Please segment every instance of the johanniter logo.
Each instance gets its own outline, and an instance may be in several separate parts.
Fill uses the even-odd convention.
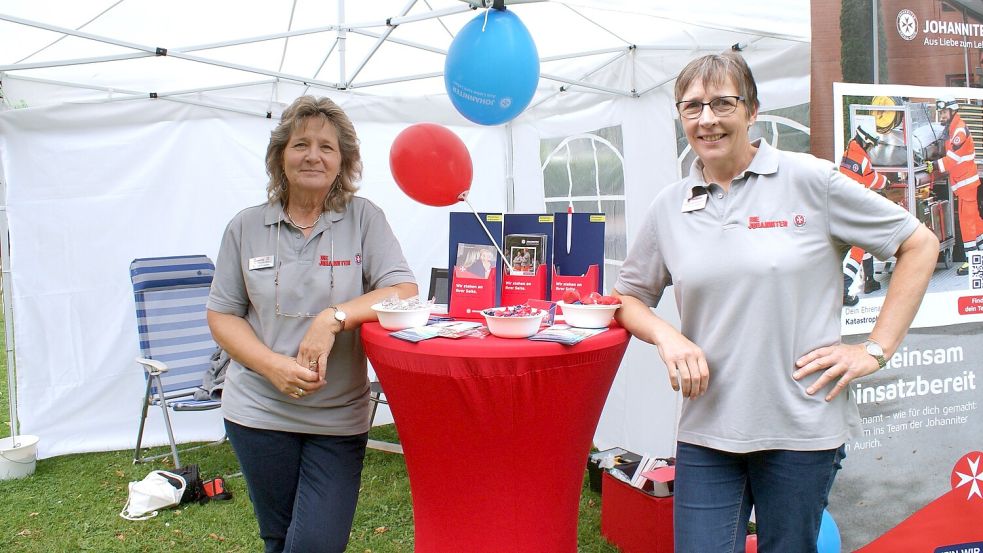
[[[902,38],[907,41],[913,40],[917,35],[917,19],[914,13],[907,9],[901,9],[898,13],[896,21],[897,30]]]

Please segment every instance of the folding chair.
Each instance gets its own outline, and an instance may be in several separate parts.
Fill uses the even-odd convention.
[[[206,319],[206,303],[215,267],[209,257],[202,255],[134,259],[129,267],[134,292],[141,353],[142,357],[136,359],[143,369],[146,377],[146,388],[142,402],[142,409],[134,456],[135,464],[173,455],[175,468],[181,468],[178,449],[168,411],[204,411],[219,408],[222,401],[211,399],[199,402],[192,397],[201,384],[204,373],[209,369],[212,355],[217,347],[211,336]],[[143,456],[142,442],[148,410],[152,404],[161,408],[168,436],[171,452],[150,456]],[[187,451],[224,442],[225,436],[215,442],[181,449]]]
[[[447,304],[449,292],[448,288],[449,270],[445,268],[431,268],[431,273],[429,285],[428,299],[435,299],[435,304]]]
[[[375,379],[370,382],[370,393],[369,397],[371,405],[370,428],[372,427],[379,404],[388,405],[388,401],[383,397],[384,393],[381,384]],[[401,444],[379,440],[369,439],[367,446],[371,448],[383,451],[402,454],[403,450]]]

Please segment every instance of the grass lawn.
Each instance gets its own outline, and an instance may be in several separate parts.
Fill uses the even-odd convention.
[[[55,553],[89,551],[102,553],[168,551],[191,552],[262,552],[262,545],[242,477],[228,478],[226,487],[233,492],[234,500],[166,510],[151,520],[132,522],[117,516],[126,501],[128,482],[141,479],[151,470],[170,466],[162,461],[141,465],[132,465],[132,450],[68,455],[38,461],[35,474],[27,479],[0,481],[0,551],[8,553]],[[348,551],[355,553],[413,552],[413,515],[405,463],[401,455],[369,450],[366,459],[361,492]],[[586,487],[586,477],[580,505],[578,551],[586,553],[614,553],[618,551],[600,536],[600,496]],[[228,444],[182,453],[184,463],[198,463],[204,478],[235,473],[239,468]],[[0,355],[0,437],[10,436],[5,355]],[[371,437],[393,441],[397,436],[392,425],[374,428]],[[503,474],[523,467],[503,467]],[[134,421],[137,414],[137,400],[134,402]]]

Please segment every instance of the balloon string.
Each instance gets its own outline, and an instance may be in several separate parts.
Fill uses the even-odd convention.
[[[508,268],[510,272],[513,271],[513,267],[496,241],[483,221],[480,216],[470,202],[469,202],[466,197],[462,199],[471,209],[476,218],[495,248],[501,256],[504,263]]]
[[[482,32],[485,32],[485,29],[487,25],[489,14],[491,10],[492,9],[486,9],[484,20],[482,28]]]

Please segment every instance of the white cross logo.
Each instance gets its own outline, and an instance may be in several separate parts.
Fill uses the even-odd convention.
[[[960,477],[960,481],[954,488],[959,488],[965,485],[969,485],[969,493],[966,500],[971,499],[974,495],[983,499],[983,494],[981,491],[980,483],[983,482],[983,473],[979,469],[980,457],[977,457],[975,461],[967,459],[967,463],[971,474],[964,474],[955,470],[955,474]]]

